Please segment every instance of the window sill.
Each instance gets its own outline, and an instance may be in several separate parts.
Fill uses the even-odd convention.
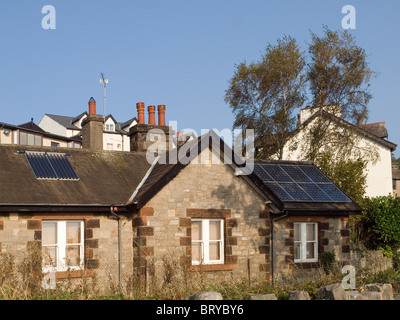
[[[89,277],[93,276],[93,270],[74,270],[70,271],[57,271],[55,272],[56,276],[56,279],[65,279],[74,278]],[[42,277],[50,273],[48,272],[44,272],[46,273],[42,273]]]
[[[320,266],[319,262],[317,261],[313,262],[295,262],[295,265],[299,267],[299,268],[306,269],[319,268]]]
[[[234,265],[232,264],[211,264],[209,265],[193,265],[189,267],[189,271],[197,271],[195,272],[202,271],[231,271],[234,269]]]

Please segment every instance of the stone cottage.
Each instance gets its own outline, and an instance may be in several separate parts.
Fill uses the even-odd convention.
[[[360,213],[360,207],[339,190],[312,163],[281,161],[256,163],[250,174],[237,174],[243,164],[237,164],[230,148],[213,131],[183,145],[180,150],[170,150],[165,153],[167,159],[176,159],[165,164],[155,162],[149,163],[146,151],[151,144],[146,139],[146,133],[154,127],[168,136],[170,128],[162,125],[146,124],[141,121],[129,131],[132,152],[102,151],[102,116],[96,115],[92,105],[82,131],[83,150],[44,147],[0,145],[0,248],[2,253],[9,252],[21,257],[33,247],[41,250],[43,275],[54,270],[58,279],[95,275],[121,281],[133,277],[145,280],[157,276],[165,265],[165,259],[173,260],[176,267],[186,274],[199,274],[216,279],[250,279],[288,276],[320,267],[322,252],[335,252],[337,259],[344,265],[350,262],[348,215]],[[219,141],[218,152],[211,141]],[[221,161],[226,158],[233,160],[229,163]],[[144,112],[141,103],[139,113]],[[145,119],[140,113],[138,119]]]

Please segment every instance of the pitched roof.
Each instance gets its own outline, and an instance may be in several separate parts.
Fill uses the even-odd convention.
[[[33,122],[33,120],[31,121],[17,126],[17,127],[30,130],[41,133],[45,133],[47,131],[45,131]]]
[[[170,151],[166,153],[165,157],[169,164],[160,164],[155,161],[148,171],[145,177],[130,198],[130,203],[135,204],[137,208],[141,208],[145,204],[167,184],[173,179],[198,155],[211,144],[207,143],[211,138],[217,139],[220,143],[220,153],[221,159],[226,154],[232,163],[232,167],[245,171],[243,164],[235,163],[232,149],[224,143],[224,141],[212,131],[202,136],[183,145],[185,153]],[[266,184],[258,172],[253,171],[247,175],[241,175],[245,179],[249,179],[268,199],[272,201],[275,207],[282,211],[288,210],[292,213],[316,214],[326,214],[337,215],[361,212],[361,208],[352,200],[343,194],[344,197],[337,201],[328,200],[322,201],[288,201],[280,196],[277,191]],[[270,161],[271,166],[277,166],[284,164],[293,166],[299,164],[317,169],[312,163],[308,162],[280,161]],[[181,162],[181,157],[191,155],[186,159],[190,161]],[[333,184],[329,179],[324,176],[326,180]],[[337,192],[342,192],[336,186]]]
[[[388,148],[392,151],[396,150],[397,145],[372,133],[364,128],[354,125],[349,122],[334,115],[323,110],[319,110],[321,111],[316,112],[301,124],[301,126],[294,131],[291,136],[295,135],[303,128],[309,124],[318,117],[322,117],[327,119],[341,126],[353,129],[358,133],[365,137],[370,139]]]
[[[116,204],[125,203],[150,166],[146,160],[144,153],[105,151],[94,151],[82,149],[77,150],[73,149],[25,146],[16,146],[0,145],[0,186],[0,207],[6,208],[11,206],[42,206],[51,211],[60,206],[105,206]],[[70,156],[69,161],[79,178],[79,181],[47,180],[40,180],[36,178],[24,154],[25,151],[63,152]]]
[[[58,123],[59,124],[67,129],[77,130],[81,130],[81,129],[74,125],[72,123],[78,120],[77,117],[62,116],[58,115],[48,114],[44,114],[47,116]]]

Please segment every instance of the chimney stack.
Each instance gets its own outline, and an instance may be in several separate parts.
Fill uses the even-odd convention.
[[[94,150],[103,150],[103,130],[104,120],[102,115],[96,114],[96,101],[91,97],[88,103],[89,107],[89,114],[82,122],[82,147]]]
[[[165,126],[165,109],[166,109],[165,105],[158,105],[158,125],[161,126]]]
[[[138,118],[138,124],[144,124],[145,122],[145,118],[144,114],[145,106],[144,102],[139,102],[135,105],[137,106]]]
[[[155,114],[156,107],[154,105],[150,105],[149,107],[148,105],[148,124],[151,125],[156,125]]]
[[[143,102],[137,103],[138,117],[138,123],[130,129],[128,135],[130,139],[130,150],[138,152],[144,152],[156,141],[152,139],[156,136],[161,136],[158,138],[165,142],[165,149],[173,148],[169,140],[170,132],[170,127],[165,125],[165,105],[158,105],[158,124],[157,126],[155,117],[156,105],[148,105],[148,124],[145,123],[144,116],[144,112],[145,106]],[[149,141],[147,134],[151,129],[157,129],[158,132],[151,132],[152,137]]]

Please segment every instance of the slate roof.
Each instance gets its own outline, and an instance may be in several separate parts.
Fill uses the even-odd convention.
[[[50,114],[44,114],[55,121],[62,126],[67,129],[76,130],[80,130],[82,129],[72,124],[79,120],[82,116],[86,114],[87,116],[87,112],[82,113],[76,117],[63,116]],[[127,131],[123,130],[124,127],[128,126],[131,122],[135,120],[137,121],[137,120],[136,116],[123,123],[117,122],[111,114],[110,114],[106,116],[106,120],[111,117],[115,123],[116,123],[115,128],[116,133],[123,134],[127,134]],[[111,132],[106,132],[109,133],[113,133]]]
[[[60,206],[108,206],[114,204],[124,204],[137,186],[150,166],[147,162],[144,153],[105,151],[95,151],[80,149],[0,145],[0,152],[0,206],[4,211],[8,207],[30,205],[45,207],[51,211]],[[70,156],[69,161],[79,178],[79,181],[46,180],[37,180],[24,154],[25,151],[63,152]]]

